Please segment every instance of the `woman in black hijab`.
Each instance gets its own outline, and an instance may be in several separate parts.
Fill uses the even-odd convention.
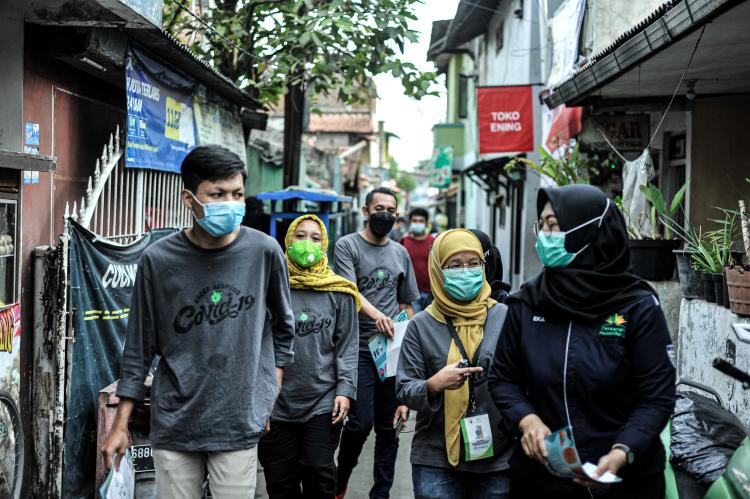
[[[664,452],[658,436],[672,413],[675,394],[674,352],[661,308],[653,288],[631,273],[626,227],[621,213],[599,189],[581,184],[540,190],[537,201],[538,216],[536,249],[545,269],[506,302],[509,308],[490,375],[490,390],[508,426],[522,437],[513,462],[513,495],[520,497],[588,498],[592,497],[654,499],[664,498]],[[565,456],[576,468],[565,477],[555,476],[544,466],[554,462],[548,435],[557,441],[565,434],[575,440],[579,463],[569,451]],[[598,481],[607,472],[622,478],[622,482],[608,486]],[[589,462],[595,465],[591,475],[585,475],[579,466]]]
[[[492,289],[491,298],[503,304],[508,296],[511,286],[503,281],[503,267],[501,254],[497,246],[492,243],[490,237],[483,231],[476,229],[469,229],[480,241],[484,255],[485,263],[485,272],[486,278]]]

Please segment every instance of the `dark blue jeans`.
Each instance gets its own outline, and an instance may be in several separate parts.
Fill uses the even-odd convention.
[[[352,404],[347,421],[343,428],[338,456],[337,495],[346,490],[351,475],[358,462],[359,455],[373,427],[375,428],[375,443],[373,475],[374,483],[369,494],[370,499],[387,499],[394,479],[395,465],[398,448],[398,442],[393,425],[395,411],[399,404],[395,395],[395,377],[387,378],[384,382],[380,382],[370,350],[359,352],[357,400]]]
[[[412,475],[415,499],[508,499],[510,492],[510,477],[506,471],[476,473],[422,465],[412,464]]]
[[[419,299],[412,302],[412,306],[415,314],[424,310],[431,304],[434,298],[431,292],[419,291],[420,297]]]

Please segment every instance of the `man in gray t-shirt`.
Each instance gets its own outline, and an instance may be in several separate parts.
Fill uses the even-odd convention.
[[[246,174],[242,160],[235,154],[219,146],[200,146],[189,153],[182,164],[183,200],[194,216],[194,226],[157,242],[145,251],[140,261],[132,299],[117,393],[120,400],[113,426],[101,449],[108,468],[116,454],[123,454],[129,445],[128,420],[136,402],[144,400],[147,390],[144,381],[155,355],[161,356],[153,381],[151,397],[151,442],[156,469],[156,497],[200,498],[206,466],[210,472],[212,496],[235,499],[253,497],[257,472],[257,442],[267,425],[281,382],[284,367],[293,361],[294,318],[291,307],[287,263],[281,249],[273,239],[253,229],[240,227],[244,212],[244,188]]]
[[[381,382],[367,343],[378,331],[391,337],[393,333],[393,318],[403,309],[410,318],[413,313],[410,303],[420,297],[411,261],[405,247],[387,238],[397,217],[397,200],[394,192],[386,188],[376,188],[368,194],[363,212],[368,221],[366,230],[340,238],[335,247],[333,268],[336,273],[355,282],[359,290],[362,307],[359,316],[360,344],[357,397],[349,413],[349,418],[343,429],[338,457],[337,498],[344,496],[351,473],[367,438],[374,426],[376,435],[374,470],[375,481],[370,492],[370,499],[388,498],[393,481],[398,444],[395,427],[399,419],[406,421],[409,411],[396,400],[394,377]]]

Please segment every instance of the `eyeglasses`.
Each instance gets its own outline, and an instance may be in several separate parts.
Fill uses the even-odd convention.
[[[456,263],[452,263],[442,268],[444,270],[472,269],[480,269],[484,267],[484,262],[478,259],[476,259],[464,264]]]
[[[540,229],[544,226],[544,222],[538,221],[532,225],[532,232],[535,237],[538,237],[539,233],[542,232],[547,232]],[[559,223],[554,223],[549,225],[550,228],[556,228],[559,232],[560,226],[559,228]],[[548,231],[551,232],[555,232],[553,231]]]

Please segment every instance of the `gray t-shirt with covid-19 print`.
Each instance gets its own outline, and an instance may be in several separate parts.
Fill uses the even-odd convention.
[[[334,272],[355,282],[361,294],[376,308],[388,317],[395,317],[399,312],[399,304],[409,304],[420,297],[412,264],[407,251],[402,245],[389,239],[385,245],[378,245],[368,242],[359,232],[342,237],[336,244],[334,256]],[[359,317],[360,341],[360,349],[368,349],[368,341],[377,331],[374,321],[360,312]]]
[[[294,346],[295,362],[285,368],[281,391],[272,416],[272,421],[295,422],[305,422],[315,416],[325,413],[332,413],[335,396],[345,396],[355,400],[357,389],[358,340],[358,327],[356,306],[352,295],[335,292],[322,292],[306,289],[292,289],[291,295],[296,327]]]
[[[140,401],[146,396],[145,379],[154,356],[161,356],[153,382],[151,398],[151,443],[154,448],[175,451],[228,451],[248,449],[256,445],[271,413],[278,390],[276,367],[285,367],[293,361],[294,320],[291,306],[287,263],[277,242],[263,233],[243,227],[235,240],[223,249],[207,250],[195,246],[183,231],[154,243],[141,257],[132,298],[123,355],[121,377],[117,391],[118,396]]]

